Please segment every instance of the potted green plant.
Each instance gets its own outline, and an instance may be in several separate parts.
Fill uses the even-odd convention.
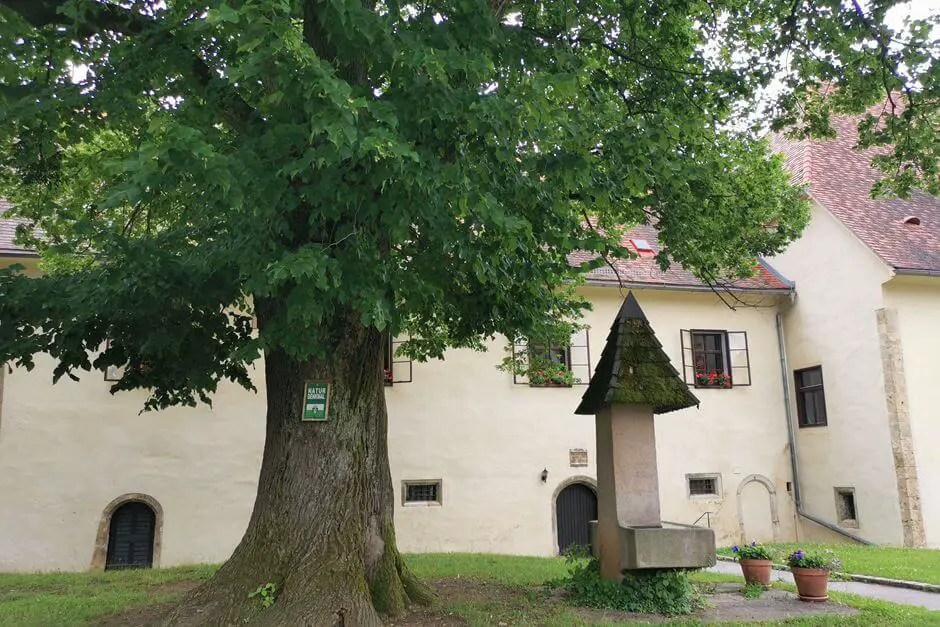
[[[530,354],[528,366],[525,372],[530,386],[541,387],[570,387],[579,381],[574,376],[567,364],[544,357],[538,354]]]
[[[768,587],[771,581],[773,552],[755,541],[748,545],[740,546],[736,545],[731,548],[736,558],[741,567],[743,575],[747,583],[756,583]]]
[[[830,571],[841,567],[841,562],[830,549],[823,553],[806,552],[802,549],[798,549],[789,555],[787,560],[794,578],[800,600],[811,602],[819,602],[828,600],[827,588]]]
[[[577,380],[571,371],[566,366],[559,364],[549,364],[540,365],[529,369],[528,374],[529,383],[533,386],[550,387],[571,387]]]

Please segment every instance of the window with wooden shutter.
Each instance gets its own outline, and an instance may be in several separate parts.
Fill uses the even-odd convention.
[[[750,386],[751,382],[748,345],[746,332],[740,331],[710,330],[693,330],[680,330],[683,380],[688,384],[701,388],[729,388],[735,386]]]
[[[119,507],[113,514],[110,521],[108,547],[105,570],[129,568],[151,568],[153,564],[153,555],[155,524],[156,517],[154,511],[144,503],[132,500]]]
[[[589,334],[587,329],[582,329],[573,334],[569,344],[565,345],[526,340],[522,339],[512,345],[512,359],[515,366],[513,373],[514,383],[538,387],[545,386],[540,380],[529,376],[529,368],[540,362],[565,368],[573,375],[573,382],[569,385],[587,385],[592,375],[589,342]]]

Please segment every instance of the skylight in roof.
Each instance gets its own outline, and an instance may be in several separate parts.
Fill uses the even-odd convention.
[[[631,239],[630,241],[639,252],[654,252],[648,241],[644,239]]]

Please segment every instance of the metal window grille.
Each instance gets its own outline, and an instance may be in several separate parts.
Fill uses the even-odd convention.
[[[692,496],[696,496],[717,495],[717,480],[713,477],[690,477],[688,480],[689,494]]]
[[[439,490],[440,486],[439,482],[430,482],[426,483],[408,483],[405,487],[405,503],[428,502],[440,502],[440,495]]]

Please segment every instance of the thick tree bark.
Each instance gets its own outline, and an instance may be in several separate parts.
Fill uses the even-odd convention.
[[[431,597],[429,591],[408,572],[396,547],[393,523],[393,496],[386,439],[387,421],[381,361],[381,335],[363,326],[352,312],[341,317],[332,330],[337,341],[324,357],[298,362],[280,350],[266,354],[267,431],[257,496],[247,531],[229,561],[212,578],[184,599],[170,617],[170,624],[236,625],[245,623],[275,625],[364,626],[381,624],[380,614],[399,614],[409,601],[427,602]],[[301,422],[305,382],[325,379],[333,383],[327,422]],[[276,585],[275,604],[263,609],[259,597],[249,598],[249,594],[269,582]],[[258,306],[262,327],[264,307]]]

